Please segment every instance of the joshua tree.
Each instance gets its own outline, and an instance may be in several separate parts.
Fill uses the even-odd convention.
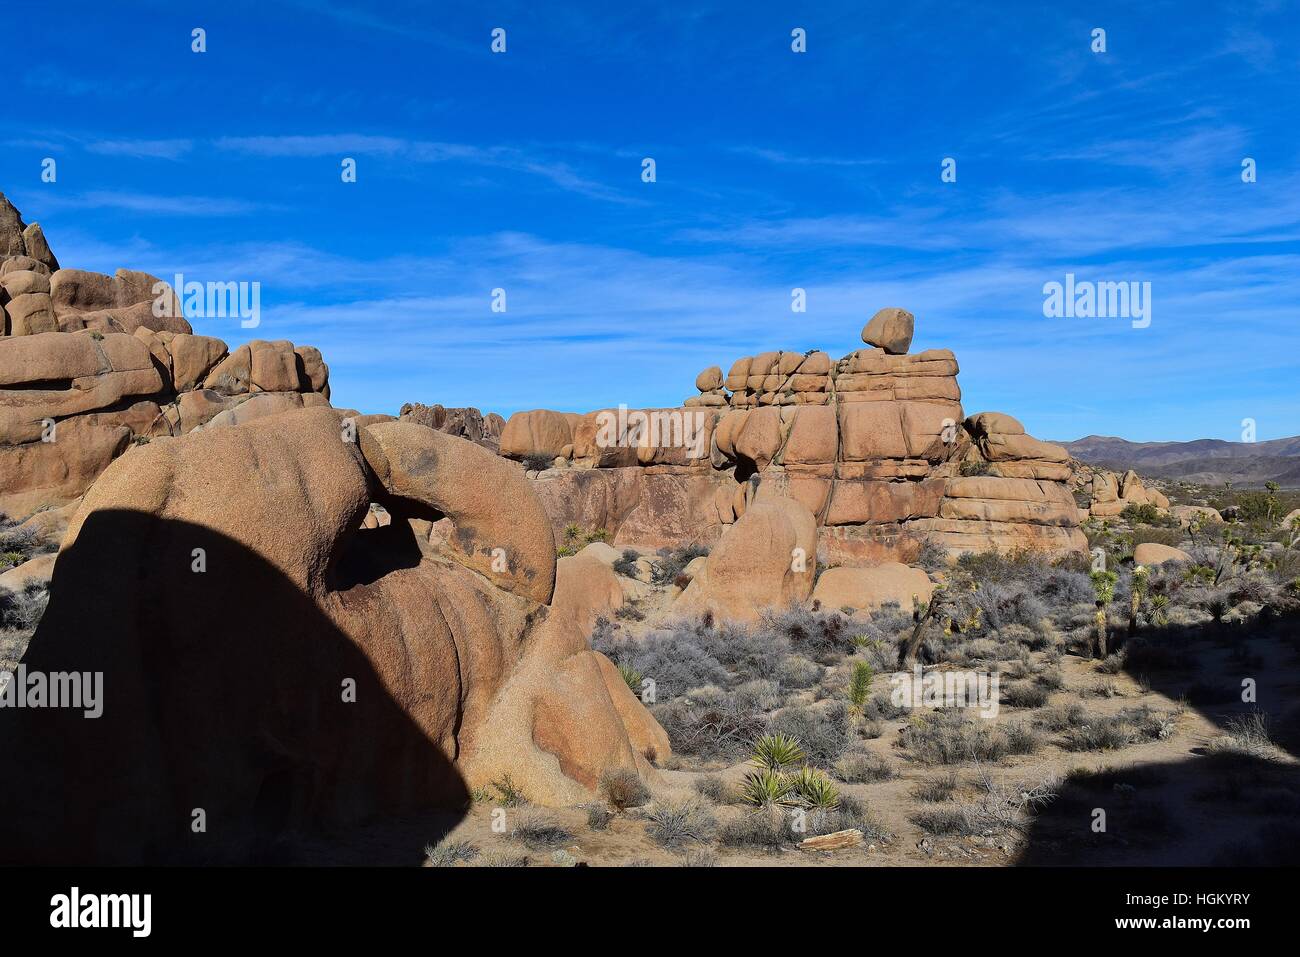
[[[1144,566],[1139,565],[1134,568],[1131,582],[1130,603],[1128,629],[1128,636],[1131,640],[1137,631],[1138,615],[1142,603],[1146,596],[1149,582],[1149,570]]]
[[[1107,644],[1107,617],[1106,608],[1113,601],[1115,586],[1118,580],[1117,574],[1109,571],[1093,571],[1090,576],[1096,595],[1096,626],[1094,639],[1095,657],[1105,659],[1108,653]]]

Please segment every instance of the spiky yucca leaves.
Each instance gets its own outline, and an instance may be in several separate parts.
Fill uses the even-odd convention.
[[[874,675],[874,671],[869,663],[862,660],[854,663],[847,691],[850,704],[850,711],[854,717],[861,717],[865,706],[869,698],[871,685]]]
[[[840,802],[838,789],[825,772],[805,766],[789,777],[790,794],[796,804],[812,809],[834,810],[839,807]]]
[[[791,778],[781,771],[769,768],[761,768],[747,772],[740,788],[740,795],[745,802],[761,808],[765,806],[791,804]]]
[[[760,736],[754,743],[751,760],[761,769],[776,771],[802,763],[806,758],[798,741],[793,737],[779,733]]]
[[[641,685],[644,679],[643,675],[630,666],[626,665],[619,665],[618,670],[622,678],[632,692],[639,697],[642,691]]]

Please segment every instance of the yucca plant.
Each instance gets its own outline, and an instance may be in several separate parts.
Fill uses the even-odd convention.
[[[747,772],[740,786],[740,796],[745,802],[758,807],[789,804],[791,796],[791,781],[789,776],[781,771],[768,768],[762,768]]]
[[[850,704],[850,711],[854,717],[861,717],[870,694],[870,688],[875,673],[869,662],[859,661],[854,663],[847,691]]]
[[[642,689],[643,675],[630,666],[626,665],[619,665],[618,670],[623,680],[636,696],[640,696]]]
[[[840,800],[838,790],[827,774],[821,771],[805,766],[788,778],[791,796],[797,804],[812,809],[833,810],[839,807]]]
[[[776,771],[802,763],[806,758],[796,738],[780,733],[760,736],[754,743],[751,759],[759,768]]]
[[[1168,607],[1170,603],[1169,596],[1162,594],[1157,594],[1152,596],[1150,603],[1150,608],[1148,614],[1148,619],[1152,625],[1163,626],[1168,623]]]

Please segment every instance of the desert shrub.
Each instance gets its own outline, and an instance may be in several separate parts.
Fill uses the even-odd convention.
[[[617,560],[613,564],[613,568],[616,573],[624,577],[635,578],[637,572],[636,563],[639,557],[635,551],[630,549],[625,549]]]
[[[1095,597],[1091,583],[1086,574],[1068,569],[1054,568],[1048,572],[1036,591],[1037,596],[1049,605],[1054,613],[1073,605],[1093,602]]]
[[[912,813],[909,819],[926,833],[938,836],[959,836],[976,835],[981,833],[980,829],[972,820],[963,806],[941,806],[920,809]]]
[[[1003,728],[994,727],[983,721],[965,718],[960,712],[952,711],[917,716],[901,733],[898,744],[923,764],[951,765],[970,760],[995,761],[1012,754],[1027,754],[1037,750],[1041,743],[1030,727],[1023,724],[1008,725]]]
[[[1117,675],[1123,672],[1125,668],[1126,656],[1124,651],[1114,653],[1110,654],[1098,665],[1098,669],[1104,674]]]
[[[666,585],[673,583],[694,558],[707,556],[710,548],[700,545],[690,545],[677,549],[660,549],[657,560],[653,565],[652,580],[655,584]]]
[[[844,756],[835,767],[836,776],[842,781],[855,784],[872,783],[888,780],[896,776],[896,772],[889,761],[879,756],[865,753],[855,753]]]
[[[613,819],[614,815],[608,808],[598,805],[594,805],[587,808],[587,824],[590,829],[597,830],[604,830]]]
[[[851,653],[854,647],[854,635],[848,618],[838,612],[815,612],[801,606],[792,604],[784,610],[763,612],[761,627],[789,641],[792,648],[822,664],[832,664],[845,654]]]
[[[1042,556],[1029,551],[1004,552],[995,550],[977,553],[973,552],[964,553],[958,558],[957,567],[977,583],[1007,583],[1032,581],[1045,574],[1050,567]]]
[[[1034,676],[1034,680],[1039,686],[1049,692],[1061,690],[1064,686],[1064,677],[1059,668],[1051,667],[1042,667]]]
[[[508,850],[496,850],[484,853],[476,859],[473,866],[480,867],[500,868],[509,867],[528,867],[530,862],[527,855]]]
[[[726,781],[718,775],[707,775],[697,779],[694,783],[695,790],[703,797],[717,804],[727,804],[732,800],[731,790]]]
[[[491,787],[496,791],[500,804],[505,807],[520,807],[530,803],[528,798],[520,788],[515,785],[510,775],[506,774],[499,779],[492,782]]]
[[[921,539],[919,550],[912,563],[927,571],[937,571],[947,568],[947,550],[934,539],[927,535]]]
[[[882,691],[873,694],[864,707],[862,717],[869,722],[891,721],[903,717],[909,713],[907,709],[894,703],[889,692]]]
[[[736,760],[746,755],[751,741],[765,730],[767,723],[764,713],[732,694],[713,688],[654,706],[651,711],[669,736],[674,752],[710,760]]]
[[[1016,722],[1006,725],[1003,731],[1006,753],[1010,755],[1024,755],[1036,753],[1042,747],[1042,741],[1033,726],[1026,722]]]
[[[1022,626],[1034,632],[1042,632],[1042,620],[1047,617],[1047,607],[1023,586],[985,583],[979,586],[973,596],[975,605],[980,609],[981,619],[987,628],[1002,630],[1005,626],[1016,625]]]
[[[873,638],[864,633],[855,636],[854,641],[856,652],[876,673],[887,672],[896,667],[898,652],[894,638]]]
[[[788,639],[761,625],[750,626],[728,622],[716,628],[703,630],[699,637],[717,661],[741,677],[771,679],[778,678],[781,665],[791,652],[791,646]]]
[[[452,841],[445,838],[436,845],[427,845],[424,850],[426,867],[450,867],[459,862],[469,862],[479,855],[479,848],[470,841]]]
[[[553,847],[569,842],[573,839],[573,833],[552,815],[536,810],[530,810],[520,814],[510,835],[530,848]]]
[[[681,861],[681,867],[716,867],[719,863],[718,854],[706,848],[687,850]]]
[[[1074,725],[1067,729],[1060,745],[1067,750],[1076,751],[1118,750],[1135,744],[1167,738],[1174,732],[1171,716],[1158,713],[1147,706],[1138,708],[1126,709],[1114,715],[1090,717],[1083,723]]]
[[[1036,708],[1043,707],[1049,699],[1050,691],[1036,682],[1016,682],[1004,687],[1002,694],[1004,703],[1013,707],[1024,708]]]
[[[16,592],[0,586],[0,631],[26,632],[34,629],[41,619],[48,604],[49,596],[45,585],[31,581],[22,591]]]
[[[625,602],[622,606],[615,611],[615,617],[621,620],[639,621],[644,620],[646,616],[640,609],[636,600],[630,600]]]
[[[1225,735],[1211,741],[1206,750],[1215,756],[1238,755],[1254,758],[1271,758],[1277,755],[1277,750],[1271,738],[1268,717],[1264,712],[1257,710],[1245,715],[1237,715],[1229,718],[1225,725]]]
[[[999,642],[1014,642],[1031,650],[1043,650],[1053,645],[1057,636],[1044,629],[1036,630],[1020,624],[1005,624],[996,633],[996,637]]]
[[[847,707],[841,702],[831,702],[821,706],[785,708],[768,720],[767,729],[768,734],[783,734],[795,738],[802,746],[811,762],[825,766],[833,765],[844,753],[853,739],[853,723]]]
[[[1059,732],[1085,724],[1089,718],[1082,706],[1076,703],[1070,703],[1047,708],[1038,715],[1038,721],[1041,726],[1052,732]]]
[[[721,844],[728,847],[753,848],[777,850],[796,838],[786,814],[777,806],[766,805],[726,823],[720,828],[718,836]]]
[[[781,685],[788,688],[801,689],[812,687],[820,680],[823,671],[822,667],[804,657],[796,655],[792,655],[783,659],[778,667],[776,676]]]
[[[642,639],[621,636],[616,631],[597,629],[592,636],[592,648],[610,658],[620,669],[627,668],[636,674],[652,679],[655,683],[656,700],[666,701],[703,686],[726,684],[729,678],[728,671],[700,642],[689,630],[678,627],[654,632]],[[633,691],[640,694],[640,679]]]
[[[956,772],[951,772],[945,775],[917,783],[910,791],[912,797],[919,801],[934,803],[950,800],[954,797],[959,783]]]
[[[769,712],[778,709],[785,701],[785,695],[778,682],[761,679],[754,679],[738,686],[732,691],[732,695],[739,706],[751,708],[758,711]]]
[[[545,471],[551,467],[556,457],[555,453],[534,452],[530,452],[523,457],[522,461],[526,470],[531,471]]]
[[[1142,504],[1131,504],[1124,507],[1120,517],[1126,522],[1132,525],[1142,525],[1155,526],[1168,524],[1171,520],[1154,505],[1147,503]]]
[[[1178,547],[1182,544],[1184,537],[1183,533],[1177,528],[1157,528],[1146,527],[1136,529],[1124,537],[1129,554],[1140,544],[1151,543],[1174,547]]]
[[[648,813],[647,835],[657,844],[670,849],[679,847],[690,841],[705,842],[712,838],[717,826],[715,819],[708,811],[693,801],[661,804]]]
[[[616,768],[605,771],[599,782],[599,789],[611,807],[620,811],[643,805],[650,799],[650,792],[635,771],[625,768]]]

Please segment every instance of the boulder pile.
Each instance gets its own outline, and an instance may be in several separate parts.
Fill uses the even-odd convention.
[[[253,341],[230,351],[225,341],[194,334],[169,286],[147,273],[120,270],[113,276],[60,267],[38,224],[25,225],[16,209],[0,196],[0,286],[0,475],[0,513],[21,518],[42,507],[63,505],[82,496],[107,465],[131,446],[162,436],[182,435],[209,424],[244,421],[275,411],[329,405],[328,368],[317,349],[284,341]]]
[[[399,414],[401,420],[414,422],[447,434],[463,438],[496,452],[499,448],[502,431],[506,421],[496,413],[483,414],[476,408],[446,408],[439,404],[428,406],[418,403],[406,403],[401,408]]]
[[[865,347],[834,361],[826,351],[775,351],[737,360],[724,379],[715,365],[698,374],[695,395],[678,409],[602,410],[584,415],[538,410],[514,414],[503,429],[500,453],[516,459],[555,459],[555,466],[535,475],[535,486],[558,534],[568,525],[606,529],[614,543],[666,547],[716,543],[755,501],[778,497],[797,501],[813,515],[819,534],[819,559],[825,564],[913,560],[927,539],[952,556],[967,551],[1025,548],[1060,554],[1086,547],[1070,486],[1069,457],[1062,448],[1031,438],[1017,420],[1000,412],[963,416],[956,356],[943,348],[908,354],[915,324],[911,312],[893,308],[879,311],[862,330]],[[615,414],[640,423],[639,429],[607,429]]]
[[[1162,510],[1171,507],[1168,498],[1158,490],[1147,488],[1135,471],[1130,469],[1122,475],[1112,472],[1100,470],[1093,473],[1090,490],[1090,504],[1086,513],[1092,517],[1107,517],[1118,516],[1130,505],[1150,505]]]

